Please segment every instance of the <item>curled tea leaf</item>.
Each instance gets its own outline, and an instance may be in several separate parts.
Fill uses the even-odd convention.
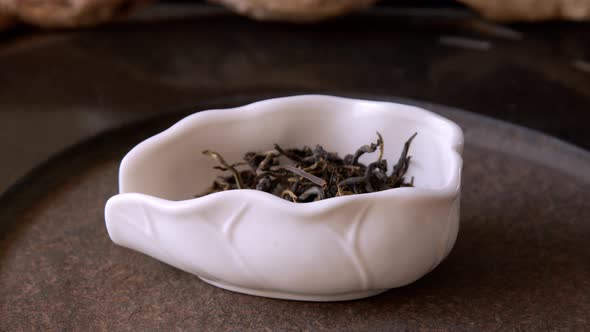
[[[203,150],[202,153],[211,157],[217,161],[225,168],[232,172],[233,175],[238,189],[243,189],[243,184],[241,176],[239,172],[231,165],[227,163],[219,153],[209,150]]]

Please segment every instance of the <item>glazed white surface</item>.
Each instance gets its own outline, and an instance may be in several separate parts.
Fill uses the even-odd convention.
[[[291,299],[324,301],[360,298],[410,283],[432,270],[452,249],[458,232],[463,136],[460,128],[452,122],[433,113],[408,105],[315,95],[305,95],[267,100],[232,109],[199,112],[185,118],[169,129],[141,143],[126,155],[122,162],[119,175],[120,193],[108,201],[105,211],[107,229],[112,240],[117,244],[142,252],[221,287],[250,294]],[[407,175],[415,177],[415,188],[398,188],[374,193],[333,198],[310,203],[293,203],[260,191],[250,190],[234,190],[192,198],[206,189],[219,172],[212,169],[216,162],[200,153],[206,149],[216,150],[230,162],[240,161],[245,152],[270,149],[275,142],[286,148],[322,144],[327,151],[337,151],[343,156],[376,139],[376,131],[381,133],[385,142],[385,155],[390,168],[395,164],[404,143],[414,132],[419,132],[410,149],[412,161]],[[369,162],[377,156],[369,154],[360,161]]]

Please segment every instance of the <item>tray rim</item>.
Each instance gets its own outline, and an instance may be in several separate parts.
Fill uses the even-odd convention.
[[[206,110],[213,110],[230,106],[227,105],[240,105],[267,98],[292,96],[300,93],[279,93],[264,94],[238,93],[229,94],[224,98],[217,98],[200,101],[196,101],[193,106],[160,113],[109,128],[88,137],[72,145],[66,147],[32,168],[0,194],[0,206],[4,206],[19,196],[27,194],[37,184],[40,179],[48,180],[44,175],[57,165],[83,153],[88,150],[88,146],[96,146],[113,139],[112,136],[122,135],[131,128],[140,128],[153,123],[161,119],[181,119],[186,115]],[[506,132],[519,133],[523,135],[535,136],[544,141],[550,151],[559,151],[562,155],[561,163],[562,167],[551,167],[554,169],[585,180],[590,183],[590,175],[580,171],[568,171],[567,167],[572,161],[586,163],[590,166],[590,151],[563,140],[540,131],[477,113],[432,102],[417,100],[403,97],[365,94],[329,93],[325,94],[344,97],[396,102],[424,108],[438,114],[443,113],[456,113],[471,121],[480,121]],[[14,215],[14,211],[10,212],[0,211],[0,244],[13,222],[4,222],[5,215]],[[519,154],[517,157],[548,166],[555,166],[545,164],[538,158],[526,158],[527,154]],[[47,192],[47,186],[54,187],[56,183],[49,180],[37,195],[41,196]],[[474,144],[465,133],[465,145]],[[511,150],[501,151],[512,156]],[[29,201],[24,205],[30,205]]]

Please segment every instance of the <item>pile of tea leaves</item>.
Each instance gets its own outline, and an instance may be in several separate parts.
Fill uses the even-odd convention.
[[[411,158],[408,153],[412,141],[417,134],[413,134],[405,143],[400,156],[391,173],[387,174],[388,165],[387,160],[383,159],[384,147],[384,142],[381,135],[377,133],[377,142],[362,146],[352,154],[348,154],[343,158],[339,157],[337,153],[325,151],[321,145],[317,145],[313,148],[306,146],[300,149],[283,149],[278,144],[274,144],[274,149],[266,152],[249,152],[245,154],[242,162],[230,164],[218,153],[207,149],[201,153],[211,157],[217,161],[219,165],[213,168],[228,173],[218,177],[207,192],[197,197],[216,192],[237,189],[254,189],[267,192],[293,202],[308,202],[346,195],[369,193],[400,187],[412,187],[414,181],[413,176],[408,183],[405,177]],[[379,150],[375,161],[367,165],[359,162],[359,158],[368,153],[373,153]]]

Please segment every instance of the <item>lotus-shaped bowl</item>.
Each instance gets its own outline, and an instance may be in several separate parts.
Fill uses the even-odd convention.
[[[347,300],[365,297],[413,282],[433,269],[447,256],[454,244],[458,230],[463,137],[461,129],[451,121],[425,110],[401,104],[316,95],[305,95],[266,100],[235,108],[200,112],[187,117],[163,132],[144,141],[131,150],[121,162],[119,177],[120,193],[107,202],[105,212],[108,234],[115,243],[146,254],[196,276],[213,285],[238,292],[278,298],[319,301]],[[375,132],[381,132],[385,143],[385,154],[390,166],[396,162],[405,141],[414,133],[418,133],[410,148],[411,162],[407,176],[415,176],[414,187],[399,188],[366,194],[344,196],[308,203],[293,203],[264,192],[253,190],[232,190],[193,198],[210,186],[219,171],[212,169],[216,162],[200,152],[206,149],[216,150],[230,162],[241,161],[245,152],[271,149],[275,142],[286,148],[320,144],[328,151],[336,151],[342,156],[375,139]],[[360,159],[367,164],[377,157],[369,154]]]

